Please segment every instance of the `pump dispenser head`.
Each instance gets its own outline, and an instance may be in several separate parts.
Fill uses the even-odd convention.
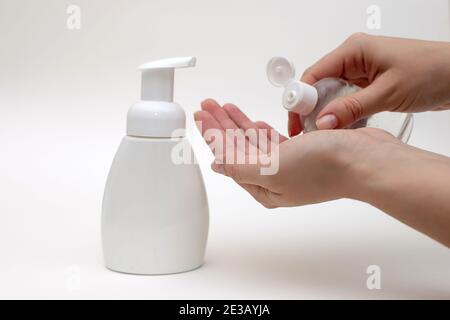
[[[312,112],[317,103],[318,95],[316,88],[308,84],[299,81],[295,79],[295,68],[291,61],[283,57],[273,57],[269,62],[267,66],[267,75],[270,82],[277,87],[283,87],[285,88],[282,99],[282,106],[289,111],[297,113],[303,116],[305,116]]]
[[[146,101],[162,101],[173,102],[174,75],[174,68],[181,68],[194,67],[196,63],[196,57],[181,57],[179,58],[172,58],[154,61],[143,64],[139,68],[142,72],[141,100]]]
[[[146,63],[140,66],[139,69],[142,73],[141,88],[141,101],[135,104],[129,109],[127,119],[127,135],[138,137],[164,138],[179,137],[183,136],[181,129],[185,129],[185,121],[186,119],[184,111],[177,103],[173,102],[174,86],[174,68],[181,68],[194,67],[196,63],[196,57],[179,57],[159,60]]]

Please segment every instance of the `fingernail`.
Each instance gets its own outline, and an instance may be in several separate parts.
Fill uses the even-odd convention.
[[[316,121],[316,125],[318,129],[332,129],[336,128],[338,124],[338,120],[336,116],[332,114],[328,114],[323,116]]]
[[[201,105],[206,104],[204,103],[215,102],[214,100],[210,98],[208,98],[204,99],[202,102],[201,100]]]

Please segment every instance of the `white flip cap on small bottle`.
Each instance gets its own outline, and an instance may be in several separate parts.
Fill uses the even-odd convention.
[[[179,57],[159,60],[146,63],[139,67],[142,73],[141,88],[141,101],[133,105],[128,112],[127,119],[127,133],[129,136],[163,138],[168,138],[173,137],[173,133],[180,129],[184,129],[186,117],[183,109],[177,104],[173,102],[174,84],[174,68],[181,68],[194,67],[196,63],[196,57]]]
[[[274,57],[268,62],[267,69],[267,75],[270,82],[275,86],[285,88],[282,99],[282,104],[285,109],[299,114],[305,116],[311,113],[317,104],[318,96],[316,88],[308,84],[299,81],[295,79],[295,67],[289,60],[283,57]]]

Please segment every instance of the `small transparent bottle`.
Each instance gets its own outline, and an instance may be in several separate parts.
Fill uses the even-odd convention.
[[[267,73],[269,81],[275,86],[284,88],[282,103],[285,109],[299,114],[302,119],[305,133],[312,131],[317,130],[316,123],[317,116],[322,109],[331,101],[337,98],[351,94],[361,89],[361,88],[341,79],[333,78],[326,78],[319,81],[313,85],[306,84],[295,79],[295,69],[292,63],[288,59],[281,57],[274,57],[269,62],[267,68]],[[351,129],[366,127],[380,128],[390,133],[402,141],[406,143],[410,136],[413,126],[413,114],[404,113],[382,112],[360,120],[347,127]]]

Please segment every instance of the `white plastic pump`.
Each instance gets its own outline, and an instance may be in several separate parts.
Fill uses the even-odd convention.
[[[174,85],[174,74],[175,68],[181,68],[194,67],[196,63],[196,57],[183,57],[179,58],[173,58],[154,61],[141,65],[139,68],[142,74],[141,85],[141,102],[134,104],[130,109],[128,113],[127,130],[128,135],[132,136],[162,138],[163,137],[171,137],[176,129],[185,129],[185,114],[182,108],[178,104],[173,103]]]
[[[196,57],[183,57],[179,58],[173,58],[155,61],[143,64],[138,69],[142,71],[141,100],[146,101],[164,101],[171,102],[173,101],[174,81],[174,68],[180,68],[195,67],[196,61]]]
[[[185,121],[185,114],[181,106],[173,102],[174,80],[174,68],[194,67],[197,60],[193,57],[160,60],[144,64],[139,68],[142,72],[141,101],[136,103],[129,109],[127,117],[127,134],[123,139],[112,163],[105,189],[102,210],[102,238],[105,266],[109,269],[125,273],[142,274],[161,274],[176,273],[194,269],[202,265],[207,242],[209,218],[207,197],[200,169],[193,154],[185,159],[192,159],[189,163],[180,160],[177,150],[192,152],[189,141],[184,137]]]

